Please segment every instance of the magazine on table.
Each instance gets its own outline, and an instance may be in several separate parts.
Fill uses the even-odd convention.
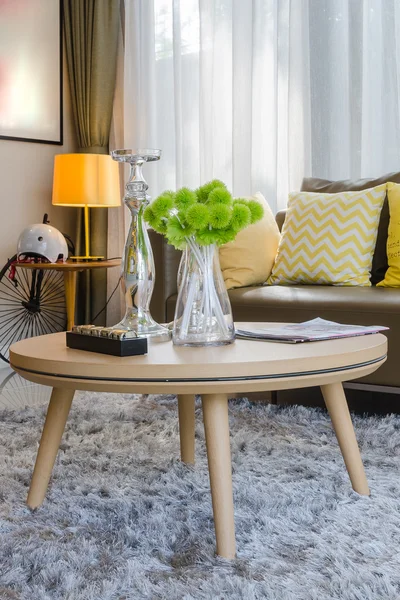
[[[236,329],[236,337],[240,339],[247,339],[295,343],[319,341],[364,335],[376,333],[390,329],[384,326],[363,326],[342,324],[322,319],[323,318],[317,318],[302,323],[284,324],[269,324],[265,327],[257,327],[246,329]]]

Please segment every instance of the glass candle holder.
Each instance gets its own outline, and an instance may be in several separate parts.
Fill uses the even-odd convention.
[[[143,216],[144,210],[150,201],[150,197],[147,193],[148,185],[143,176],[142,167],[144,163],[160,160],[161,150],[153,149],[123,149],[111,151],[111,155],[114,160],[130,164],[130,173],[126,188],[124,202],[131,213],[131,222],[123,254],[121,283],[126,303],[126,310],[124,318],[112,328],[134,331],[138,337],[145,337],[157,341],[168,341],[171,337],[171,332],[165,327],[157,323],[150,314],[150,303],[154,287],[155,277],[155,269],[153,253]]]

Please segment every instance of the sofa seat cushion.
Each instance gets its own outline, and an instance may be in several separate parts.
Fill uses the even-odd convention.
[[[388,321],[395,322],[400,328],[400,288],[394,288],[319,286],[307,285],[295,286],[269,286],[247,287],[230,290],[229,295],[235,321],[266,321],[299,322],[319,316],[326,319],[331,319],[350,324],[373,325],[388,325]],[[169,297],[167,303],[169,320],[173,320],[176,295]]]
[[[400,320],[400,290],[392,288],[362,287],[348,287],[305,285],[291,286],[272,286],[250,287],[232,290],[229,293],[232,306],[245,306],[250,313],[253,308],[263,307],[263,309],[284,310],[288,309],[298,311],[304,310],[321,312],[332,310],[347,313],[375,313],[380,316],[388,312],[398,315]]]

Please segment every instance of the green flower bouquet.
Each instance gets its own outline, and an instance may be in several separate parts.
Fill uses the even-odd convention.
[[[256,200],[234,199],[224,183],[216,179],[194,190],[184,187],[175,192],[166,191],[154,200],[144,211],[144,218],[153,229],[166,237],[167,241],[176,248],[183,251],[178,277],[178,293],[172,337],[174,344],[187,346],[228,344],[234,341],[234,328],[231,307],[219,264],[218,247],[234,240],[238,232],[262,218],[264,213],[262,206]]]
[[[176,192],[166,191],[153,201],[146,209],[143,217],[154,230],[166,236],[169,243],[182,251],[190,241],[194,241],[201,246],[215,244],[219,246],[234,240],[239,231],[261,219],[263,215],[263,208],[256,200],[234,199],[224,183],[216,179],[193,191],[185,186]]]

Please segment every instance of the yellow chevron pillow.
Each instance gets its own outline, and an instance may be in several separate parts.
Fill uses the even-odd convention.
[[[389,208],[389,213],[390,217],[388,230],[387,247],[388,267],[383,281],[379,282],[376,286],[389,287],[400,287],[400,205],[400,185],[395,183],[389,182],[387,185],[387,192]]]
[[[305,192],[296,192],[289,195],[288,208],[275,263],[267,284],[328,284],[342,286],[370,286],[370,273],[376,240],[380,214],[386,192],[386,184],[365,190],[328,194]]]

